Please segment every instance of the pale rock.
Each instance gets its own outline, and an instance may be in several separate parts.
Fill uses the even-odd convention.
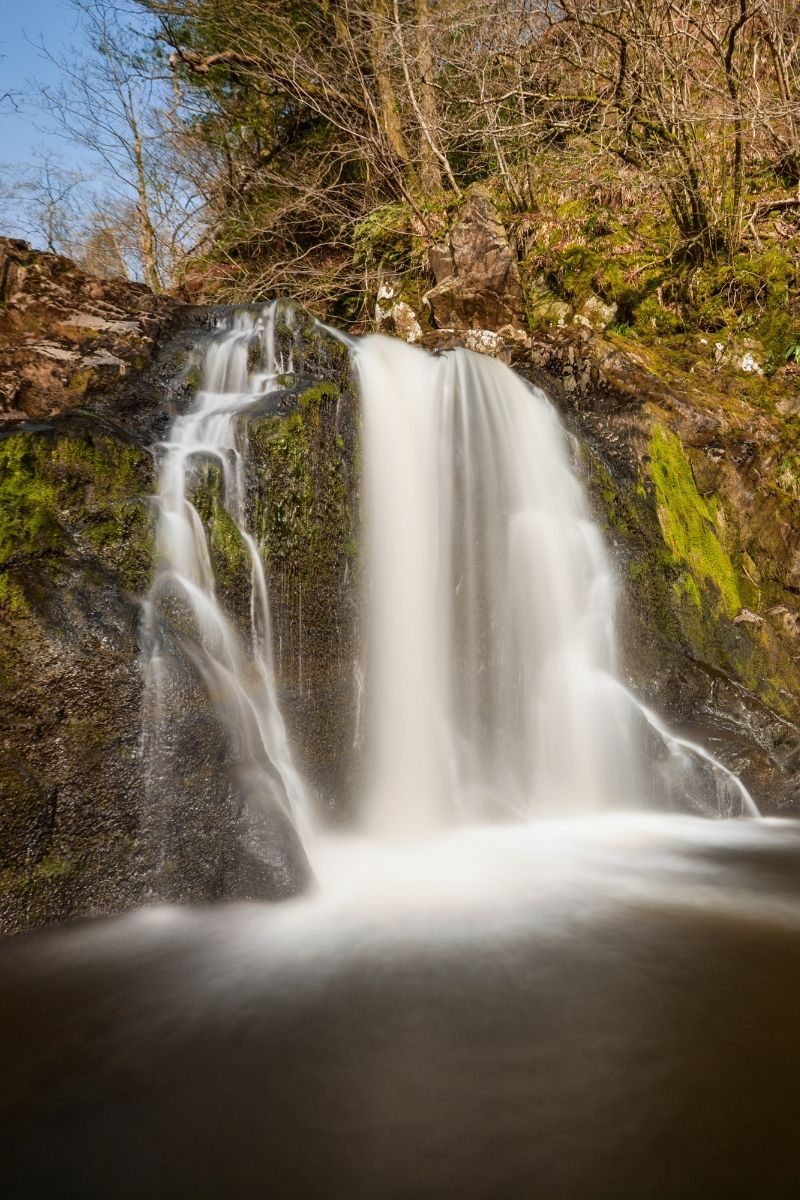
[[[748,351],[742,356],[740,364],[742,370],[747,373],[763,374],[763,369],[753,356],[752,352]]]
[[[714,354],[715,361],[721,365],[731,367],[749,374],[763,375],[763,369],[756,356],[756,352],[760,352],[761,348],[753,338],[730,337],[726,343],[719,342],[715,343]]]
[[[532,340],[530,336],[524,329],[517,326],[509,325],[505,325],[498,330],[498,335],[508,344],[526,349],[530,349],[532,344]]]
[[[426,296],[437,326],[458,331],[496,329],[506,325],[520,326],[524,319],[524,296],[517,263],[500,216],[488,192],[477,186],[470,191],[446,245],[434,247],[428,258],[437,283]]]
[[[750,609],[742,608],[733,620],[735,624],[741,624],[745,623],[754,624],[764,624],[765,620],[762,616],[753,613]]]
[[[414,311],[406,301],[398,301],[388,309],[383,309],[378,305],[376,309],[376,323],[382,331],[392,333],[399,338],[410,344],[418,344],[422,339],[422,329]]]
[[[590,295],[582,305],[575,319],[580,323],[601,332],[610,326],[618,316],[618,307],[615,303],[609,304],[596,295]]]
[[[464,336],[464,345],[467,349],[496,358],[502,347],[502,340],[497,332],[483,329],[467,330]]]
[[[533,324],[538,325],[551,325],[560,328],[566,327],[572,319],[573,311],[570,305],[565,302],[557,300],[551,297],[545,297],[535,302],[530,309],[530,317]]]

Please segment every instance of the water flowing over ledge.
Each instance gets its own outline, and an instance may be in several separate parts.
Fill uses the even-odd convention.
[[[368,550],[373,777],[371,818],[379,827],[399,829],[491,819],[508,811],[520,817],[639,807],[693,809],[711,815],[756,812],[744,787],[700,747],[675,738],[619,684],[614,622],[616,582],[598,529],[591,517],[557,415],[545,396],[498,361],[459,349],[436,359],[387,338],[368,338],[354,349],[364,412],[365,497],[369,538]]]
[[[753,815],[757,808],[741,783],[701,746],[675,736],[630,694],[619,678],[615,628],[616,581],[599,530],[591,517],[564,431],[548,399],[498,362],[461,349],[436,357],[378,335],[348,343],[361,397],[363,493],[366,533],[362,556],[364,639],[354,669],[363,728],[352,749],[364,784],[356,806],[355,826],[373,838],[420,836],[461,825],[627,809],[675,810],[710,815]],[[247,794],[267,811],[279,809],[310,851],[321,821],[295,763],[278,699],[265,559],[270,548],[258,542],[249,516],[246,483],[248,415],[292,380],[293,361],[277,351],[275,305],[235,313],[203,343],[199,390],[191,411],[177,418],[167,440],[155,448],[159,459],[158,571],[145,609],[150,633],[147,667],[146,739],[152,788],[168,787],[166,711],[181,699],[158,617],[179,618],[181,647],[207,690],[233,747],[236,774]],[[211,461],[222,472],[222,503],[250,558],[249,619],[244,628],[226,610],[213,573],[207,535],[191,496],[197,469]]]

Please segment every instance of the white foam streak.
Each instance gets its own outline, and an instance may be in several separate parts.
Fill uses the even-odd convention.
[[[204,683],[237,752],[238,764],[265,805],[279,803],[300,832],[309,828],[310,818],[304,788],[292,758],[275,688],[268,592],[261,552],[246,522],[245,462],[247,449],[246,426],[240,418],[259,396],[278,388],[277,377],[285,366],[276,356],[274,341],[275,304],[264,309],[236,313],[231,328],[219,332],[206,346],[198,393],[192,410],[176,419],[169,438],[157,447],[160,458],[157,541],[158,570],[149,601],[150,643],[146,711],[163,717],[158,697],[165,684],[165,665],[156,631],[156,613],[177,592],[188,605],[195,638],[184,641],[184,649]],[[187,493],[201,464],[209,459],[222,465],[223,503],[249,553],[251,565],[250,633],[247,645],[219,602],[205,527]],[[259,369],[251,374],[252,346],[261,344]]]

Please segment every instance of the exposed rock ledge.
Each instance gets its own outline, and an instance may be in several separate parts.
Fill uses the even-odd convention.
[[[44,418],[75,407],[94,394],[107,393],[150,362],[159,340],[186,307],[168,297],[156,296],[144,285],[89,276],[68,259],[56,255],[32,251],[27,242],[0,237],[0,419]]]

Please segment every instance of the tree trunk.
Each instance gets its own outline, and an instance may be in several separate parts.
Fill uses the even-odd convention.
[[[149,212],[147,179],[144,162],[142,138],[138,129],[135,125],[132,130],[133,134],[133,151],[137,180],[139,228],[139,245],[145,281],[154,293],[161,293],[162,286],[157,267],[156,252],[156,235]]]
[[[441,167],[432,143],[439,140],[439,128],[438,107],[434,84],[434,61],[431,45],[429,0],[415,0],[418,53],[418,64],[421,80],[419,94],[419,103],[424,124],[431,136],[425,137],[424,130],[420,140],[420,180],[423,190],[428,194],[441,190],[442,184]]]

